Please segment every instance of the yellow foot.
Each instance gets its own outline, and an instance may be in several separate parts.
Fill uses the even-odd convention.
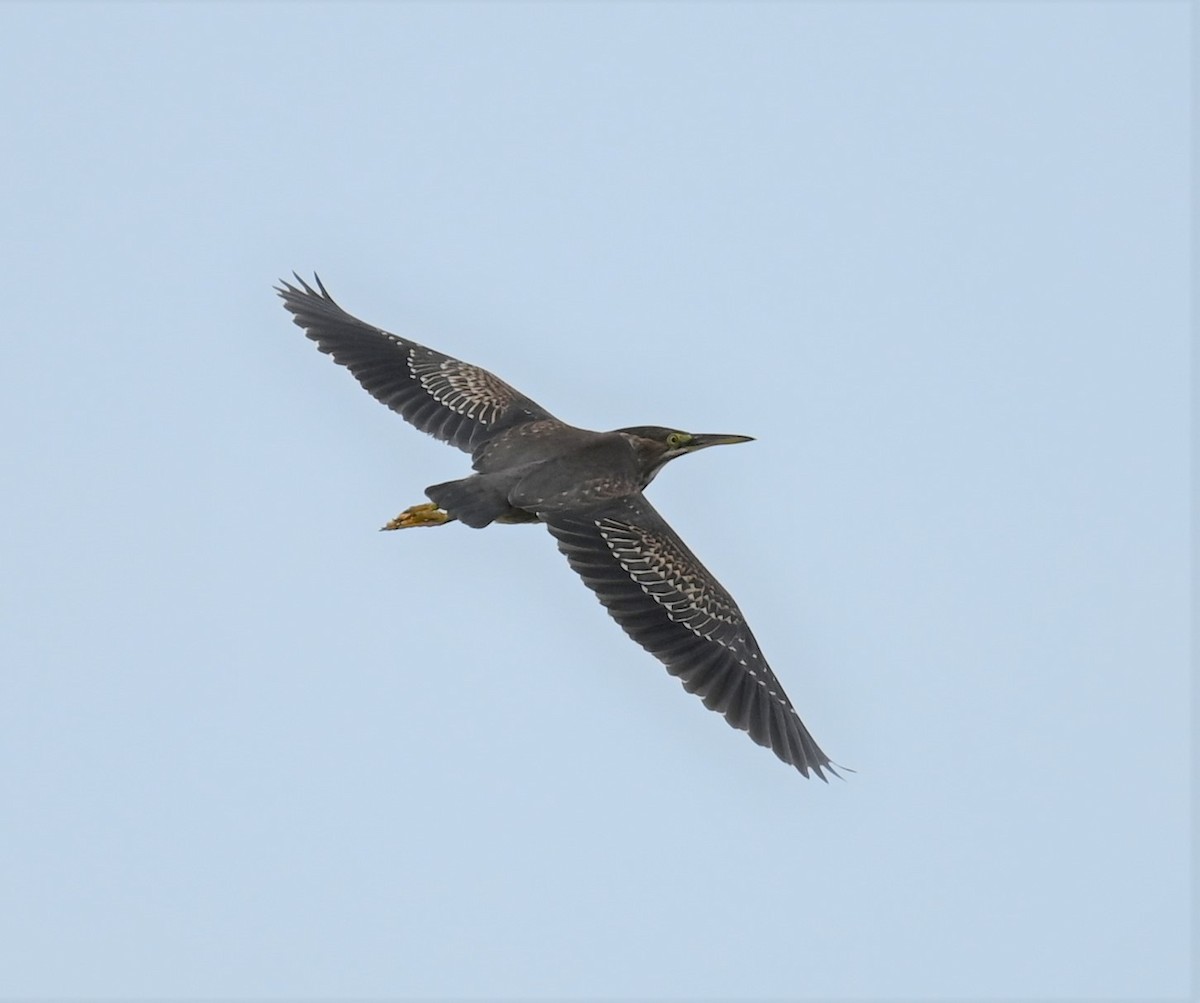
[[[444,524],[450,520],[449,515],[434,503],[428,502],[409,507],[382,527],[381,530],[388,531],[420,526],[432,526]]]

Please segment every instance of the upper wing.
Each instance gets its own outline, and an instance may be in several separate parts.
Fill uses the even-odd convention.
[[[298,288],[285,281],[276,289],[295,322],[320,349],[349,370],[371,395],[421,430],[468,452],[500,429],[533,419],[554,419],[544,409],[489,372],[370,325],[348,314],[334,302],[317,277],[315,290],[297,275]]]
[[[545,512],[542,517],[572,566],[626,632],[661,661],[688,691],[699,694],[708,708],[722,713],[731,726],[748,731],[752,739],[807,776],[810,769],[824,781],[824,770],[838,774],[805,727],[769,666],[734,600],[640,493],[604,504],[586,512]]]

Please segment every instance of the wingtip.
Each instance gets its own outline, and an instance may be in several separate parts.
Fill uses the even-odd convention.
[[[279,285],[274,287],[277,294],[284,298],[295,297],[306,295],[321,298],[331,303],[335,302],[324,286],[318,274],[314,272],[313,279],[316,289],[297,272],[293,271],[293,276],[298,286],[285,279],[279,279]]]
[[[853,773],[858,772],[853,769],[827,760],[825,763],[818,765],[813,763],[812,768],[820,780],[828,784],[829,780],[825,773],[830,774],[837,779],[843,782],[848,780],[839,770],[849,773]]]

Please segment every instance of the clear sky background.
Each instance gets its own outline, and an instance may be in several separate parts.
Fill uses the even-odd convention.
[[[0,6],[0,200],[4,299],[0,817],[0,996],[781,997],[1162,997],[1189,992],[1188,5],[1179,2],[870,4],[15,5]],[[351,313],[494,370],[567,420],[597,428],[646,423],[757,436],[757,443],[680,460],[653,484],[651,499],[734,594],[810,729],[832,758],[857,770],[844,782],[808,782],[703,708],[610,621],[538,527],[377,533],[430,484],[465,474],[468,458],[408,428],[303,339],[271,290],[291,269],[318,273]]]

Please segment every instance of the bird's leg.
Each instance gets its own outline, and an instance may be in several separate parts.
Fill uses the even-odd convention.
[[[435,526],[444,524],[454,520],[450,515],[433,502],[426,502],[409,507],[382,527],[381,530],[388,531],[421,526]]]

